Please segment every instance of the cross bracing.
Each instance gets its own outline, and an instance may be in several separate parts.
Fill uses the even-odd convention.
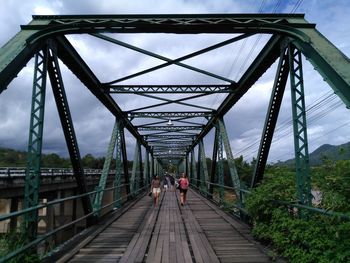
[[[104,88],[109,89],[109,93],[136,93],[134,94],[143,93],[227,93],[234,92],[234,86],[228,85],[111,85]]]
[[[0,92],[2,92],[34,55],[47,50],[49,55],[48,71],[55,94],[56,103],[70,156],[74,167],[79,191],[84,194],[85,185],[82,172],[78,145],[71,118],[59,63],[63,63],[116,119],[117,127],[113,133],[116,141],[110,145],[108,162],[111,158],[115,144],[119,166],[116,184],[120,183],[121,167],[123,169],[126,185],[130,185],[132,191],[139,189],[154,170],[159,168],[158,159],[162,162],[173,160],[184,163],[185,170],[198,180],[214,180],[216,161],[220,176],[219,180],[223,181],[222,166],[224,151],[228,161],[230,177],[237,195],[239,196],[241,183],[235,167],[230,141],[230,133],[226,129],[224,117],[276,61],[280,59],[267,116],[263,132],[261,144],[257,154],[258,162],[251,186],[253,187],[263,178],[264,170],[288,74],[292,77],[292,90],[298,96],[292,100],[298,111],[305,112],[305,107],[298,97],[303,97],[301,55],[305,56],[347,106],[350,107],[350,70],[349,59],[315,29],[315,25],[307,22],[302,14],[217,14],[179,15],[79,15],[57,16],[33,16],[33,21],[27,25],[22,26],[19,33],[0,49]],[[139,71],[124,73],[120,75],[108,74],[110,79],[102,80],[85,61],[68,36],[72,34],[88,34],[90,38],[117,48],[124,49],[162,62]],[[181,54],[171,57],[151,51],[118,39],[119,35],[125,33],[135,34],[139,33],[156,34],[160,33],[184,35],[197,34],[228,34],[227,39],[215,42],[186,54]],[[193,66],[190,60],[207,55],[210,60],[209,52],[231,45],[236,45],[239,41],[266,34],[269,38],[254,55],[249,65],[243,68],[243,73],[234,79],[204,65]],[[301,203],[308,203],[310,198],[310,182],[307,151],[303,154],[302,173],[296,170]],[[189,83],[183,83],[182,74],[176,76],[178,83],[173,80],[169,83],[159,74],[144,81],[148,73],[153,73],[170,67],[183,70],[194,76]],[[129,184],[126,144],[124,133],[125,128],[136,140],[132,177]],[[215,128],[213,157],[210,177],[206,163],[204,138]],[[307,146],[306,122],[302,121],[304,115],[294,120],[294,126],[302,125],[303,137],[301,147],[297,142],[302,137],[295,132],[296,156],[300,156],[300,151]],[[35,197],[39,184],[36,178],[29,177],[28,192]],[[120,96],[132,96],[133,100],[142,103],[123,103]],[[82,199],[87,214],[90,210],[91,204],[88,198]],[[36,136],[35,131],[31,131],[31,137],[38,137],[38,144],[42,143],[41,136]],[[100,198],[96,198],[94,208],[100,207]],[[155,83],[152,79],[161,79],[164,83]],[[29,161],[28,170],[36,168]],[[291,54],[297,54],[298,58],[296,63]],[[193,155],[198,147],[198,159]],[[206,185],[201,184],[200,189],[205,190]],[[146,156],[142,151],[141,147],[145,148]],[[32,98],[35,104],[37,95]],[[184,41],[184,46],[191,43]],[[290,67],[294,62],[295,68]],[[44,76],[46,72],[39,72]],[[129,194],[130,188],[125,191]],[[143,77],[142,81],[137,77]]]
[[[128,117],[133,118],[158,118],[162,119],[173,118],[188,118],[205,117],[207,118],[212,116],[214,112],[209,112],[202,111],[204,112],[132,112],[128,113]]]
[[[202,128],[202,126],[154,126],[150,127],[135,127],[139,130],[137,131],[153,131],[151,130],[160,131],[165,131],[174,132],[178,131],[195,130],[201,130]]]

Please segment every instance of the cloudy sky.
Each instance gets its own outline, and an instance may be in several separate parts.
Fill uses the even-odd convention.
[[[4,45],[20,28],[20,24],[28,24],[31,20],[31,15],[78,14],[151,14],[184,13],[188,14],[209,13],[305,13],[308,21],[317,24],[317,29],[341,50],[346,56],[350,57],[350,1],[346,0],[288,0],[138,0],[113,1],[103,0],[66,0],[41,1],[3,0],[0,6],[0,46]],[[308,121],[309,148],[311,152],[324,143],[337,145],[350,141],[350,113],[308,62],[304,61],[304,72]],[[113,117],[79,81],[61,64],[66,91],[82,156],[89,153],[102,157],[106,151],[113,125]],[[243,155],[248,160],[256,156],[276,68],[275,63],[231,111],[224,117],[235,156]],[[159,65],[161,61],[109,43],[88,35],[68,35],[69,40],[102,82],[107,82],[152,66]],[[27,147],[33,68],[31,60],[18,76],[0,96],[0,147],[5,147],[23,150]],[[270,35],[258,35],[248,39],[185,61],[188,64],[237,81],[268,39]],[[162,55],[171,58],[176,58],[233,37],[233,35],[214,35],[204,34],[196,35],[150,34],[124,34],[111,36],[117,39]],[[223,84],[223,82],[176,66],[172,66],[125,82],[123,84],[201,84],[210,83]],[[289,82],[283,102],[269,158],[270,162],[289,159],[294,154],[292,136]],[[45,153],[57,153],[63,156],[68,156],[52,93],[48,85],[45,111],[44,144],[43,149]],[[143,97],[112,95],[123,110],[130,110],[157,102],[156,100]],[[209,108],[217,108],[224,98],[222,94],[188,101]],[[205,139],[206,154],[210,157],[213,143],[213,131]],[[127,132],[128,156],[132,159],[135,141]],[[172,105],[168,108],[159,106],[159,110],[182,110],[184,106]]]

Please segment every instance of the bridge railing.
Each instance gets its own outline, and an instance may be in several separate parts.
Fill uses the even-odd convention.
[[[132,193],[123,195],[118,199],[103,205],[98,209],[90,213],[84,215],[70,222],[56,228],[51,231],[41,235],[37,238],[29,242],[25,243],[20,247],[6,255],[0,258],[0,263],[5,262],[18,256],[23,253],[40,244],[48,240],[59,232],[67,229],[82,221],[92,217],[104,209],[113,206],[118,202],[124,205],[128,199],[135,197],[150,187],[147,185],[137,189]],[[106,188],[103,190],[97,190],[89,192],[84,194],[67,197],[58,199],[29,208],[3,215],[0,215],[0,222],[23,216],[28,213],[41,210],[49,207],[69,201],[76,200],[88,196],[89,196],[92,200],[97,193],[102,192],[112,191],[118,188],[122,188],[127,186],[127,184],[123,184],[118,186]],[[50,251],[46,251],[44,256],[50,255],[53,251],[57,252],[57,246],[55,249],[51,249]],[[24,241],[26,237],[22,237]]]
[[[26,172],[26,168],[24,167],[0,167],[0,178],[3,177],[25,177]],[[74,176],[73,169],[69,168],[42,168],[41,171],[41,176]],[[102,170],[100,169],[84,169],[84,174],[87,175],[97,175],[101,174]],[[110,169],[110,173],[115,173],[115,171]]]
[[[204,181],[193,178],[190,179],[201,183],[205,183],[208,187],[205,189],[209,189],[209,185],[213,185],[217,190],[221,188],[227,190],[229,195],[233,196],[233,203],[231,198],[227,199],[225,194],[223,200],[219,194],[214,192],[213,196],[208,190],[206,190],[202,187],[197,187],[197,185],[191,182],[191,186],[204,196],[219,205],[226,209],[230,209],[233,214],[242,216],[242,214],[248,217],[248,213],[244,206],[244,201],[243,206],[238,203],[234,203],[235,199],[235,190],[239,190],[241,196],[241,200],[243,200],[252,192],[247,189],[236,189],[233,187],[228,186],[209,182],[210,181]],[[311,206],[304,205],[281,200],[269,200],[273,203],[284,206],[288,208],[306,210],[312,213],[320,214],[326,216],[337,217],[341,219],[346,221],[350,221],[350,216],[346,214],[342,213]]]

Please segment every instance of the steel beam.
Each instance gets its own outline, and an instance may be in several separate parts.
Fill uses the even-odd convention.
[[[58,56],[62,61],[92,93],[116,118],[120,119],[126,129],[136,138],[141,141],[144,146],[148,147],[146,143],[141,136],[137,131],[111,96],[105,93],[103,89],[101,88],[101,84],[97,78],[88,66],[69,42],[65,37],[61,36],[57,38],[57,46]]]
[[[159,118],[163,119],[176,118],[192,118],[203,117],[207,118],[212,116],[213,115],[213,111],[198,111],[196,112],[128,112],[127,115],[128,117],[133,119],[136,118]]]
[[[134,152],[133,165],[131,177],[130,183],[132,196],[133,195],[135,195],[139,188],[139,181],[138,177],[139,171],[139,146],[137,141],[136,140],[135,148]]]
[[[93,208],[95,215],[99,216],[101,211],[102,201],[104,195],[104,191],[109,173],[110,169],[111,162],[113,158],[113,154],[116,143],[118,131],[119,127],[117,121],[116,121],[114,125],[111,137],[108,148],[103,167],[99,182],[99,185],[95,188],[100,192],[97,192],[94,199]]]
[[[191,174],[190,179],[194,179],[195,179],[196,173],[197,175],[196,169],[196,165],[194,149],[193,147],[191,150]],[[193,183],[193,180],[192,181],[191,183]],[[195,180],[194,182],[196,182]]]
[[[216,124],[215,133],[213,147],[212,159],[210,177],[210,182],[213,183],[215,182],[216,174],[218,150],[219,136],[219,131],[217,126]],[[210,198],[213,198],[214,188],[212,184],[210,184],[209,190]]]
[[[297,184],[297,191],[300,204],[312,205],[311,183],[309,161],[307,130],[305,107],[304,88],[301,53],[293,44],[289,44],[289,59],[290,75],[292,108],[294,141],[295,153],[296,178]]]
[[[201,139],[205,137],[214,126],[214,124],[228,112],[235,104],[253,85],[264,73],[278,58],[280,54],[280,48],[283,37],[279,36],[272,36],[271,38],[258,55],[240,79],[237,84],[238,86],[235,93],[229,94],[219,107],[217,110],[215,115],[210,119],[196,139],[193,144],[193,147],[197,145]]]
[[[126,147],[126,144],[124,130],[124,126],[122,122],[120,122],[120,132],[121,148],[121,152],[123,160],[123,167],[124,179],[126,187],[126,193],[128,197],[128,201],[130,199],[130,195],[129,197],[130,191],[130,183],[129,176],[128,163]]]
[[[221,140],[225,150],[229,169],[231,179],[236,195],[237,200],[241,201],[240,194],[241,184],[236,168],[231,148],[229,139],[227,133],[223,118],[218,121],[220,132],[220,134]]]
[[[150,169],[149,156],[149,152],[146,148],[145,152],[146,151],[145,157],[144,174],[144,181],[146,186],[150,184],[151,180],[150,179]]]
[[[208,191],[208,186],[207,182],[209,181],[209,177],[207,165],[205,153],[204,144],[202,139],[199,144],[200,162],[200,171],[201,188],[204,192],[206,195]]]
[[[143,168],[142,153],[141,144],[139,141],[137,144],[139,149],[138,150],[138,154],[139,154],[138,158],[139,166],[139,183],[138,187],[141,188],[144,186],[144,177]]]
[[[210,95],[211,94],[204,93],[200,93],[202,94],[192,95],[194,96],[185,97],[178,99],[173,100],[162,97],[159,97],[147,94],[140,94],[138,95],[142,96],[163,101],[165,101],[166,102],[151,105],[139,108],[133,109],[130,111],[141,111],[147,109],[163,106],[173,104],[177,104],[186,106],[191,107],[202,109],[202,110],[213,111],[213,109],[206,107],[198,105],[188,103],[184,103],[183,101],[190,100]]]
[[[40,179],[41,163],[42,145],[44,121],[45,100],[46,92],[46,81],[48,57],[48,49],[46,47],[35,55],[34,73],[33,84],[31,109],[29,135],[27,161],[25,180],[24,209],[33,207],[39,204],[39,195]],[[37,235],[38,217],[38,211],[34,211],[25,214],[22,229],[29,240],[35,239]]]
[[[251,182],[251,187],[253,187],[261,181],[264,175],[265,168],[274,132],[280,108],[282,101],[289,72],[289,65],[288,54],[287,49],[283,48],[279,62],[275,78],[270,100],[263,130],[254,171]]]
[[[220,131],[220,127],[218,124],[218,144],[217,148],[218,152],[218,170],[217,168],[218,177],[217,175],[218,180],[219,188],[218,186],[219,194],[219,203],[221,204],[224,202],[225,198],[225,192],[224,187],[225,183],[224,172],[224,155],[223,138],[222,134]],[[236,192],[236,196],[238,196],[237,194],[237,190]]]
[[[164,131],[175,132],[179,131],[196,130],[201,130],[203,127],[203,125],[199,126],[156,126],[146,127],[134,126],[136,127],[138,131]]]
[[[166,140],[175,139],[183,139],[185,140],[192,139],[192,141],[195,137],[195,135],[181,135],[177,134],[171,135],[167,134],[165,135],[142,135],[148,142],[150,138],[151,139],[162,139]]]
[[[234,85],[113,85],[104,87],[109,93],[133,94],[148,93],[162,93],[166,94],[171,93],[192,93],[190,94],[197,93],[211,93],[209,94],[218,93],[229,93],[234,92]]]
[[[116,158],[115,162],[116,162],[115,174],[114,187],[116,187],[114,191],[114,198],[115,202],[114,207],[116,208],[120,208],[121,206],[121,191],[122,193],[121,186],[122,165],[122,135],[121,137],[122,128],[119,120],[117,118],[116,121],[117,130],[116,143]]]
[[[61,123],[67,146],[70,157],[75,178],[77,183],[77,187],[80,194],[83,194],[87,192],[87,187],[85,179],[84,172],[81,161],[80,153],[76,137],[67,99],[62,78],[57,57],[56,54],[55,45],[51,42],[50,50],[48,58],[48,71],[53,92]],[[93,211],[89,195],[81,198],[82,202],[85,215]]]
[[[174,64],[182,67],[217,79],[234,84],[235,81],[201,69],[179,62],[181,61],[209,51],[236,41],[244,38],[251,35],[245,35],[239,36],[234,38],[201,50],[174,60],[168,58],[146,50],[134,46],[118,40],[104,35],[98,34],[91,34],[94,36],[110,42],[127,48],[147,55],[167,62],[165,63],[143,71],[112,81],[105,84],[110,84],[120,82],[151,72],[170,65]]]

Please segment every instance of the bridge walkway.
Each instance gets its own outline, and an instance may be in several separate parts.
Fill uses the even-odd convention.
[[[162,192],[159,206],[154,208],[150,197],[144,196],[116,220],[108,222],[104,225],[99,233],[90,237],[79,245],[74,252],[62,258],[59,262],[168,262],[271,262],[267,255],[265,249],[250,236],[249,227],[228,215],[213,204],[192,190],[189,190],[187,203],[184,207],[179,205],[179,192]]]

